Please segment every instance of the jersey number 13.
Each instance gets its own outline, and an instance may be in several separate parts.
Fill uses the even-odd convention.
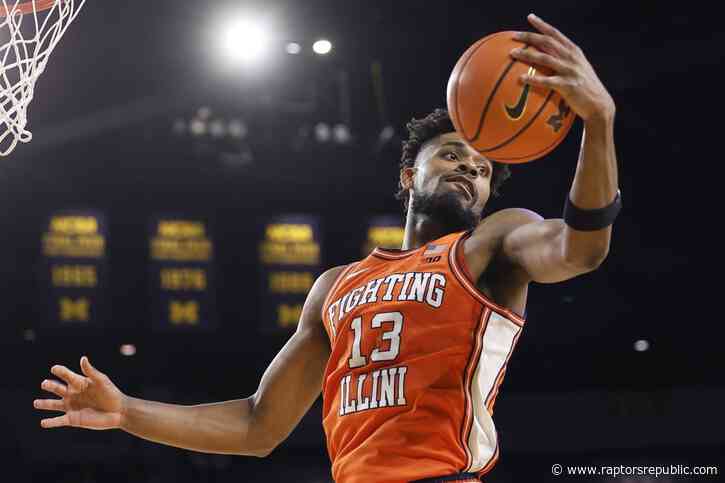
[[[390,341],[387,350],[382,350],[377,347],[371,352],[370,357],[371,362],[392,361],[398,356],[400,349],[400,337],[403,326],[403,316],[401,312],[388,312],[376,314],[372,319],[371,324],[372,329],[381,329],[385,323],[385,328],[391,328],[382,334],[382,341]],[[354,338],[351,357],[348,362],[351,369],[361,367],[367,364],[367,357],[361,354],[361,344],[363,328],[363,317],[356,317],[351,324],[351,328],[354,332]]]

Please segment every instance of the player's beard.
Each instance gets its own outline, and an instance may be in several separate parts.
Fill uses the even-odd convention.
[[[414,193],[412,197],[411,211],[414,213],[428,216],[441,226],[446,233],[451,233],[473,229],[480,223],[481,215],[466,207],[461,203],[459,194],[451,191],[441,193]]]

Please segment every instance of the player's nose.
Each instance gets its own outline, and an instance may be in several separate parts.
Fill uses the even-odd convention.
[[[465,174],[470,174],[475,179],[478,175],[478,170],[475,165],[468,163],[462,162],[457,165],[456,171]]]

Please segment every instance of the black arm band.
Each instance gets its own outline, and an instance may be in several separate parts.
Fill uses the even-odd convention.
[[[617,190],[616,196],[613,202],[609,205],[602,208],[586,210],[576,207],[571,201],[567,194],[563,215],[563,218],[566,224],[575,230],[586,231],[593,231],[601,229],[611,225],[618,215],[622,207],[620,190]]]

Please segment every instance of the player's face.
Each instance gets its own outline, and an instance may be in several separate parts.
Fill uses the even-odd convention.
[[[415,199],[438,200],[436,204],[457,205],[447,209],[454,208],[463,217],[468,219],[464,224],[476,224],[480,220],[483,209],[489,198],[493,165],[491,161],[484,157],[464,141],[458,133],[452,132],[438,136],[424,144],[419,154],[415,167],[409,173],[412,179],[413,210],[416,206]]]

